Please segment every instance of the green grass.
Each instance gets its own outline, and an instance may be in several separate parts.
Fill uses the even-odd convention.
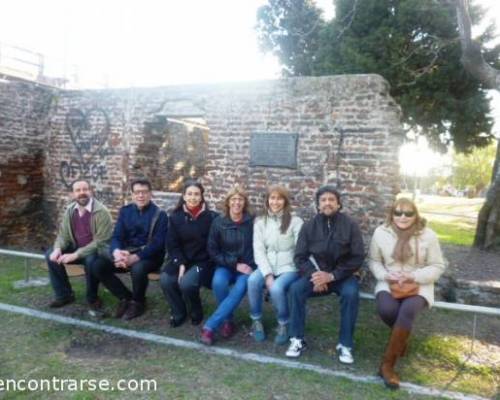
[[[3,356],[2,378],[50,379],[54,376],[64,379],[108,379],[114,386],[119,379],[155,379],[157,384],[157,390],[148,392],[111,392],[91,394],[87,393],[50,393],[51,398],[59,399],[68,398],[79,399],[124,398],[165,399],[301,399],[307,397],[314,399],[407,399],[409,395],[405,391],[389,392],[380,385],[355,383],[346,379],[329,377],[310,372],[248,362],[153,344],[121,338],[94,332],[85,332],[75,328],[65,331],[66,335],[41,335],[48,330],[54,332],[59,329],[59,325],[15,315],[7,315],[4,320],[8,328],[3,332],[6,351]],[[4,399],[39,399],[40,393],[8,393]],[[26,346],[18,328],[28,327],[32,338]],[[411,398],[425,399],[430,397],[412,395]]]
[[[0,378],[25,377],[106,378],[113,382],[122,377],[156,379],[159,389],[156,393],[133,393],[134,398],[191,398],[300,399],[307,397],[316,399],[345,398],[349,399],[420,398],[403,391],[391,392],[376,384],[363,384],[304,371],[298,371],[270,365],[265,365],[143,342],[2,312],[2,351],[0,355]],[[442,310],[432,309],[418,319],[408,355],[398,365],[403,380],[431,387],[489,396],[495,396],[500,376],[499,345],[500,317],[478,316],[475,349],[481,356],[481,360],[468,360],[473,319],[472,315]],[[306,333],[309,348],[300,359],[304,362],[361,375],[373,375],[378,367],[389,333],[376,314],[373,301],[361,301],[355,338],[356,346],[354,366],[343,366],[333,359],[339,323],[337,297],[329,296],[310,300]],[[190,340],[197,340],[199,328],[186,324],[174,330],[168,326],[169,311],[158,284],[153,282],[148,290],[148,310],[146,315],[128,323],[110,318],[103,321],[107,324]],[[0,302],[35,308],[52,312],[46,306],[52,295],[50,287],[17,290],[12,288],[12,281],[23,278],[23,263],[18,259],[0,258]],[[257,345],[248,334],[250,325],[247,303],[243,303],[235,315],[239,330],[236,336],[227,341],[219,340],[217,344],[228,348],[284,358],[285,347],[275,347],[272,342],[275,321],[270,305],[266,303],[264,321],[270,340]],[[84,281],[82,277],[72,279],[78,302],[55,312],[81,319],[89,319],[84,301]],[[120,393],[54,393],[54,398],[94,399],[131,397]],[[204,290],[203,297],[208,315],[214,307],[213,294]],[[115,308],[116,300],[105,291],[100,291],[109,312]],[[10,393],[5,398],[40,398],[40,394]],[[46,275],[44,271],[37,269],[36,275]]]
[[[478,214],[485,200],[477,198],[473,199],[452,197],[421,195],[417,201],[417,205],[420,212],[426,219],[429,225],[437,234],[441,242],[451,244],[465,246],[470,246],[473,244]]]
[[[428,226],[436,232],[440,241],[444,243],[465,246],[472,246],[474,240],[475,230],[475,225],[468,224],[457,220],[453,222],[441,222],[437,220],[428,220]]]

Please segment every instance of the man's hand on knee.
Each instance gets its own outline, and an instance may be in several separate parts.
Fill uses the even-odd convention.
[[[55,262],[59,262],[59,258],[62,256],[62,252],[60,248],[55,248],[51,253],[49,256],[50,261]]]
[[[141,260],[140,259],[136,254],[129,254],[126,259],[125,263],[127,267],[131,267],[131,266]]]
[[[70,253],[62,255],[59,259],[58,262],[64,264],[71,263],[78,259],[78,256],[76,252],[72,253]]]
[[[331,273],[323,271],[316,271],[318,272],[314,272],[311,276],[311,280],[310,280],[313,284],[315,286],[322,286],[334,281],[334,275]]]
[[[321,285],[315,285],[313,288],[313,292],[318,293],[326,292],[328,290],[328,286],[327,284],[323,284]]]

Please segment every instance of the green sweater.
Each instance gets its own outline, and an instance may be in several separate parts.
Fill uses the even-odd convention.
[[[110,213],[104,205],[93,197],[92,202],[91,221],[90,221],[93,240],[88,244],[82,248],[78,248],[76,252],[79,258],[85,257],[95,252],[104,256],[108,256],[109,244],[112,234],[112,218]],[[63,250],[70,246],[76,248],[77,246],[73,233],[71,225],[71,217],[78,203],[74,202],[69,205],[64,214],[58,234],[53,248],[59,248]]]

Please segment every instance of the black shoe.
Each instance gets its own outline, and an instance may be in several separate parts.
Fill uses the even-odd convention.
[[[49,305],[50,308],[59,308],[71,303],[75,302],[75,298],[74,294],[70,294],[72,295],[66,297],[53,300]]]
[[[115,318],[122,318],[128,309],[130,300],[126,299],[121,299],[119,302],[114,314]]]
[[[203,321],[204,317],[203,312],[199,313],[192,313],[191,316],[191,323],[193,326],[197,326],[198,325]]]
[[[88,303],[90,310],[97,311],[103,310],[102,309],[103,305],[101,299],[99,298],[97,298],[94,302]]]
[[[103,318],[107,315],[103,309],[103,304],[102,302],[98,297],[95,302],[89,303],[89,310],[88,312],[90,316],[97,318]]]
[[[124,315],[123,315],[122,319],[126,320],[130,320],[140,316],[145,312],[145,303],[132,300],[133,301],[130,301],[129,305]]]
[[[175,328],[181,326],[186,320],[186,316],[185,316],[180,319],[175,319],[172,315],[169,322],[170,326],[170,327]]]

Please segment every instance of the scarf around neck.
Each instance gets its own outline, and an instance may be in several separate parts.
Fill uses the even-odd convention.
[[[417,233],[417,228],[416,223],[407,229],[403,230],[399,228],[393,223],[390,225],[397,236],[397,241],[394,247],[392,256],[394,260],[403,263],[407,262],[413,254],[410,244],[410,239]],[[416,260],[418,260],[418,246],[415,246],[416,254]]]
[[[184,206],[184,211],[188,213],[195,219],[201,214],[201,212],[205,210],[205,205],[204,203],[200,203],[199,205],[193,208],[188,207],[185,203]]]

